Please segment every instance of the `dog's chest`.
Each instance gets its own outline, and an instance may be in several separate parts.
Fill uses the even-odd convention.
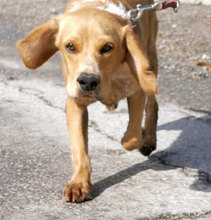
[[[128,97],[132,95],[137,91],[139,87],[138,84],[133,76],[131,74],[129,75],[117,75],[113,77],[112,78],[112,85],[114,93],[113,94],[114,98],[116,101],[117,102],[122,99],[126,97]]]

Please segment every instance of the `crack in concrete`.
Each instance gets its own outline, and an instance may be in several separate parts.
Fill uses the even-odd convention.
[[[91,120],[89,120],[89,127],[93,128],[94,130],[104,136],[112,141],[120,143],[119,142],[119,140],[111,136],[105,132],[100,129],[97,124],[97,123]]]
[[[50,101],[43,96],[37,96],[37,98],[39,98],[41,100],[47,105],[55,109],[61,110],[64,114],[65,111],[64,108],[63,108],[56,106]]]
[[[27,95],[31,95],[39,99],[45,103],[47,105],[55,109],[62,110],[60,111],[65,112],[64,109],[55,105],[49,100],[47,99],[42,95],[45,93],[37,89],[24,87],[16,86],[8,84],[10,83],[5,82],[3,83],[7,86],[10,86],[14,88],[18,89],[18,91],[22,93]],[[91,120],[89,120],[89,127],[93,128],[94,130],[107,138],[112,141],[120,143],[118,142],[120,141],[116,139],[100,129],[95,121]]]
[[[183,220],[190,219],[203,218],[210,217],[211,211],[204,211],[200,212],[184,213],[173,214],[169,213],[165,213],[158,216],[146,218],[141,218],[138,220]]]
[[[64,112],[64,109],[55,105],[50,101],[43,96],[43,92],[39,90],[32,88],[34,89],[30,88],[18,87],[19,91],[25,94],[32,95],[43,101],[45,104],[53,108],[61,110]],[[32,91],[39,92],[39,94],[35,93],[31,93],[27,91]]]
[[[187,110],[183,109],[185,110],[178,109],[180,110],[172,109],[170,110],[166,110],[169,112],[178,112],[183,114],[189,117],[187,118],[190,120],[192,119],[200,121],[209,124],[207,125],[211,125],[211,116],[210,112],[206,111],[200,111],[191,109],[193,110]],[[199,113],[207,116],[205,117],[207,118],[198,118],[200,117],[193,114],[195,113]],[[165,111],[164,109],[163,111]]]
[[[23,87],[19,86],[15,86],[8,83],[8,82],[4,82],[2,83],[6,86],[9,86],[13,88],[18,89],[18,91],[22,93],[27,95],[31,95],[35,97],[36,97],[42,101],[47,105],[53,108],[61,110],[64,112],[64,109],[55,105],[50,101],[43,96],[44,92],[40,90],[32,88]]]
[[[28,93],[27,94],[27,90],[31,90],[33,91],[33,90],[37,92],[41,92],[39,93],[42,94],[44,93],[36,89],[28,88],[19,87],[19,91],[24,93],[25,94],[33,95],[41,100],[47,105],[53,108],[61,110],[64,112],[65,112],[63,108],[56,106],[50,101],[43,96],[44,95],[39,95],[35,93],[36,94]],[[119,143],[119,141],[105,132],[100,129],[97,124],[97,123],[91,120],[89,120],[89,127],[93,128],[94,130],[107,138],[111,140]]]
[[[196,179],[198,179],[206,183],[211,184],[211,173],[209,173],[202,171],[189,168],[176,165],[169,163],[160,157],[156,155],[151,155],[151,157],[157,159],[161,164],[172,167],[176,169],[181,171],[185,176],[192,177]]]
[[[211,184],[211,174],[201,171],[196,171],[196,170],[184,167],[171,164],[166,161],[161,157],[153,155],[150,157],[153,157],[157,159],[161,163],[167,166],[170,166],[181,170],[186,176],[190,176],[200,180],[209,184]],[[25,88],[23,87],[10,85],[6,82],[3,83],[7,86],[10,86],[14,88],[18,89],[18,91],[25,94],[34,96],[41,100],[47,105],[55,109],[62,110],[60,111],[65,112],[63,108],[56,106],[49,100],[47,99],[42,95],[45,93],[37,89],[31,88]],[[119,140],[112,136],[101,130],[95,121],[91,120],[89,120],[89,127],[94,129],[97,132],[110,140],[118,143],[119,145],[120,141]],[[187,113],[188,112],[183,111],[179,111],[187,115],[192,118],[197,119],[197,117]],[[206,122],[204,119],[203,122]]]

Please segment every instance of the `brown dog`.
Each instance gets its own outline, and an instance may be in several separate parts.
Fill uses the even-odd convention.
[[[122,145],[127,150],[139,149],[145,155],[149,155],[156,147],[156,132],[158,105],[154,95],[158,92],[156,79],[157,71],[157,61],[156,48],[155,44],[157,31],[157,21],[155,12],[144,12],[141,18],[136,24],[136,29],[132,28],[131,22],[127,14],[128,10],[136,7],[136,0],[130,0],[126,2],[122,0],[73,0],[63,15],[52,19],[46,23],[32,31],[26,38],[17,43],[17,47],[22,57],[25,64],[28,68],[34,69],[40,66],[59,50],[61,54],[64,78],[68,92],[68,96],[66,104],[66,112],[72,145],[73,176],[71,182],[65,186],[64,192],[64,196],[67,201],[75,202],[82,201],[90,198],[90,179],[91,169],[87,143],[88,141],[87,131],[88,127],[88,117],[87,106],[91,103],[98,101],[106,105],[109,110],[115,109],[120,99],[127,97],[129,112],[129,122],[127,130],[122,139]],[[144,107],[146,111],[145,129],[143,130],[141,125]],[[148,0],[147,5],[154,1]]]

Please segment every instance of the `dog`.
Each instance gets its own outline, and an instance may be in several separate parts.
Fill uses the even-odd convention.
[[[73,202],[81,202],[91,198],[91,183],[90,179],[91,171],[90,159],[88,155],[88,115],[87,106],[92,103],[99,101],[105,105],[110,110],[115,110],[120,99],[127,98],[129,114],[129,120],[127,129],[121,141],[124,148],[129,151],[139,149],[143,155],[148,156],[152,151],[156,149],[156,133],[158,113],[158,104],[154,95],[158,93],[157,78],[157,72],[158,66],[157,62],[156,39],[158,24],[155,12],[150,11],[144,12],[141,18],[135,23],[131,22],[127,12],[129,10],[136,7],[138,2],[134,0],[72,0],[63,14],[57,17],[51,19],[46,23],[36,28],[24,39],[16,43],[17,48],[26,66],[31,69],[36,69],[44,63],[58,51],[60,51],[62,62],[62,69],[68,95],[66,103],[66,113],[71,144],[73,171],[72,179],[64,188],[64,197],[66,201]],[[144,4],[152,4],[154,0],[140,0],[139,3]],[[142,128],[142,120],[144,109],[146,113],[144,128]]]

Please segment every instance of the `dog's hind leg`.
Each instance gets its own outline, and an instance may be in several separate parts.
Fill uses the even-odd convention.
[[[158,112],[158,104],[155,96],[154,95],[152,96],[148,96],[145,110],[146,111],[145,128],[146,133],[148,137],[146,141],[142,147],[140,148],[140,152],[145,156],[152,154],[150,153],[156,149],[156,140],[157,142],[156,135],[157,126]]]
[[[145,143],[141,149],[140,147],[140,151],[143,155],[147,156],[150,155],[152,151],[156,150],[156,140],[157,142],[156,133],[157,129],[158,111],[158,104],[155,95],[152,95],[147,97],[146,105],[145,110],[146,114],[145,125],[145,132],[148,136],[148,137]],[[158,67],[157,54],[155,42],[156,41],[157,29],[157,22],[158,21],[154,20],[156,28],[150,30],[155,33],[150,33],[149,35],[148,52],[148,56],[150,64],[150,70],[154,72],[157,77]]]

